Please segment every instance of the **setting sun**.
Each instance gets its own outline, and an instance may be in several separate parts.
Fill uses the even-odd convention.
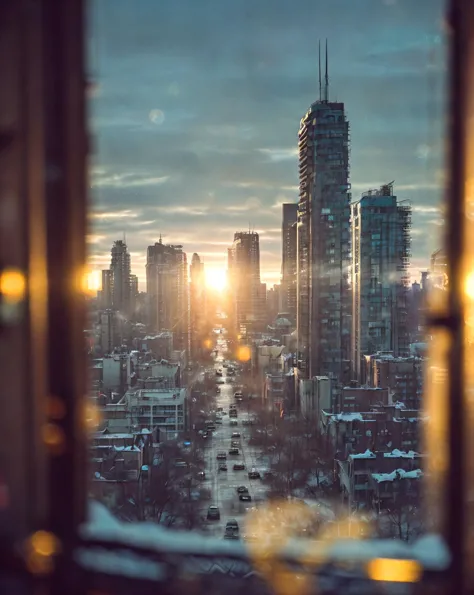
[[[225,289],[227,284],[227,274],[226,270],[222,268],[218,268],[206,267],[205,271],[206,283],[207,287],[211,288],[218,291],[221,291]]]

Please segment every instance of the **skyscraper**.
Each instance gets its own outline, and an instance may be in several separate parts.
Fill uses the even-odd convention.
[[[293,323],[296,321],[297,303],[297,223],[298,203],[287,203],[282,205],[282,249],[281,294],[281,311],[290,315]]]
[[[262,290],[260,280],[260,260],[259,237],[257,232],[235,232],[232,246],[228,250],[228,277],[230,294],[232,298],[232,323],[236,331],[242,335],[246,335],[250,332],[259,328],[262,323]]]
[[[110,267],[111,275],[111,283],[112,305],[113,309],[117,310],[126,315],[129,315],[130,303],[130,287],[131,265],[130,255],[126,244],[122,239],[114,242],[111,252],[111,263]]]
[[[409,339],[408,328],[408,271],[410,252],[411,207],[406,203],[399,203],[393,193],[393,184],[387,184],[376,190],[370,190],[362,195],[361,199],[351,205],[352,261],[352,342],[351,357],[353,374],[360,379],[362,357],[381,351],[391,351],[396,356],[408,356]]]
[[[101,309],[112,309],[112,291],[113,279],[112,272],[110,269],[102,270],[102,281],[100,297],[100,305]]]
[[[299,132],[299,175],[300,183],[297,232],[297,305],[298,375],[304,379],[319,375],[329,376],[340,380],[346,365],[345,345],[350,330],[347,317],[348,299],[348,270],[350,261],[349,224],[350,215],[349,170],[349,127],[343,103],[328,101],[327,59],[326,62],[326,77],[323,95],[320,82],[320,99],[313,103],[301,121]]]
[[[148,248],[147,253],[146,276],[147,293],[149,302],[149,324],[152,330],[157,332],[165,330],[173,332],[173,342],[176,349],[189,351],[189,308],[187,259],[181,245],[164,245],[161,240]]]
[[[202,263],[198,254],[194,252],[190,267],[190,320],[191,338],[190,342],[191,346],[191,357],[194,359],[199,356],[202,346],[204,327],[206,320],[206,314],[205,273],[204,264]]]

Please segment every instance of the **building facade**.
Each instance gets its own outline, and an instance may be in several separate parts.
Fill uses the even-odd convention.
[[[237,332],[244,336],[261,327],[262,323],[262,304],[267,297],[262,295],[263,289],[260,279],[260,259],[259,236],[257,232],[235,232],[233,245],[228,249],[228,277],[230,294],[232,298],[231,310],[232,324]]]
[[[297,223],[298,203],[287,203],[282,205],[282,260],[281,283],[281,305],[279,310],[289,315],[293,324],[296,322],[297,302]]]
[[[194,253],[192,259],[190,267],[190,323],[191,335],[190,339],[191,347],[191,357],[194,359],[200,355],[202,348],[202,343],[204,339],[204,335],[207,312],[206,311],[205,272],[204,265],[201,261],[198,254]]]
[[[113,309],[121,312],[127,316],[130,312],[130,302],[131,262],[130,255],[126,244],[122,239],[114,242],[111,252],[111,263],[110,267],[111,275],[111,287],[112,305]]]
[[[344,104],[321,99],[313,103],[301,122],[299,132],[299,177],[300,183],[297,230],[297,361],[299,377],[327,376],[340,381],[348,368],[350,325],[350,308],[348,278],[350,257],[349,124],[346,117]]]
[[[364,194],[360,200],[351,205],[352,259],[352,338],[351,363],[354,377],[361,379],[364,356],[379,352],[390,352],[395,356],[407,356],[409,352],[408,309],[408,300],[411,212],[411,207],[406,203],[399,203],[393,193],[393,185],[389,184],[377,190],[371,190]]]
[[[161,240],[148,248],[147,253],[146,276],[147,293],[149,302],[149,309],[148,322],[151,330],[155,332],[169,331],[173,333],[174,348],[178,350],[184,350],[189,354],[189,341],[190,335],[188,271],[187,258],[182,246],[178,245],[164,245]]]

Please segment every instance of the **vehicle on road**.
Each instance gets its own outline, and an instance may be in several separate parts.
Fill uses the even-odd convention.
[[[244,470],[245,470],[245,465],[242,463],[235,463],[233,466],[233,470],[237,471]]]
[[[227,456],[225,452],[219,452],[217,455],[217,460],[226,460],[227,458]]]
[[[237,408],[235,404],[230,404],[229,407],[230,410],[236,410],[236,408]]]
[[[209,520],[220,520],[220,512],[219,507],[212,505],[208,507],[207,518]]]
[[[207,431],[210,432],[215,431],[216,429],[216,428],[215,424],[208,424],[206,427]]]
[[[231,448],[240,448],[240,441],[235,440],[231,440]]]
[[[260,474],[257,470],[253,469],[248,473],[249,480],[250,479],[260,479]]]
[[[227,523],[226,524],[226,530],[229,529],[233,530],[234,531],[239,531],[239,527],[238,523],[236,519],[228,519]]]
[[[229,411],[229,418],[234,418],[238,416],[238,411],[233,409]]]
[[[225,384],[225,380],[222,378],[218,378],[216,379],[216,383],[217,385],[221,384],[219,385]]]
[[[225,464],[220,464],[218,469],[220,470],[218,471],[227,471],[228,469],[227,465]]]
[[[252,500],[251,495],[247,493],[245,493],[239,495],[239,499],[240,501],[251,502]]]
[[[247,487],[242,485],[237,487],[237,491],[239,494],[242,493],[248,493],[248,489]]]
[[[222,413],[223,409],[223,407],[217,407],[217,412]]]
[[[237,391],[234,393],[234,397],[235,399],[240,398],[242,397],[243,399],[243,393],[241,391]]]
[[[236,426],[238,425],[238,421],[233,419],[231,420],[230,421],[230,426]]]
[[[231,438],[241,438],[241,436],[240,432],[233,432]]]
[[[216,417],[215,423],[218,424],[222,425],[223,421],[221,417]]]
[[[239,540],[240,538],[239,534],[234,531],[231,529],[226,529],[224,535],[224,539],[231,540]]]
[[[237,448],[230,448],[228,452],[229,455],[239,455],[239,449]]]

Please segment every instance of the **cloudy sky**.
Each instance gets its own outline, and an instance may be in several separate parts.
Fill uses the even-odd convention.
[[[111,243],[125,234],[132,256],[132,269],[143,283],[146,247],[162,236],[165,243],[183,244],[189,258],[198,251],[208,267],[226,268],[226,251],[236,230],[252,228],[260,233],[262,281],[278,283],[281,258],[281,203],[297,201],[297,136],[299,121],[318,94],[317,40],[329,38],[330,98],[345,102],[351,129],[351,176],[353,199],[363,191],[394,180],[398,197],[413,201],[413,273],[426,265],[431,251],[437,247],[442,220],[440,214],[444,79],[443,0],[180,0],[96,0],[91,4],[90,35],[90,74],[98,84],[90,106],[91,127],[96,141],[91,176],[93,211],[89,241],[91,265],[99,269],[109,267]]]

